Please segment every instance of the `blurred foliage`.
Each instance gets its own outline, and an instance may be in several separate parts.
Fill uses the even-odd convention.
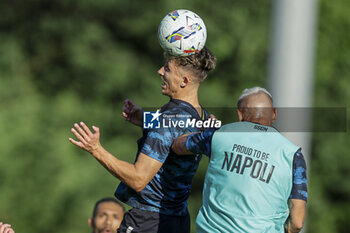
[[[193,10],[205,20],[208,31],[207,46],[216,54],[218,61],[216,69],[200,87],[200,102],[225,122],[236,114],[228,108],[233,106],[242,89],[247,87],[266,84],[266,74],[271,1],[224,0],[215,2],[200,0],[184,1],[155,0],[151,2],[138,0],[122,1],[103,0],[99,1],[39,0],[5,0],[0,3],[0,131],[2,135],[0,142],[0,220],[11,223],[17,232],[35,233],[40,232],[89,232],[87,220],[97,199],[106,196],[112,196],[119,181],[112,176],[88,154],[68,143],[72,124],[81,120],[101,127],[103,145],[120,159],[134,162],[136,150],[136,141],[141,135],[141,130],[132,125],[125,123],[121,116],[121,107],[125,98],[130,98],[142,107],[161,107],[168,99],[160,94],[160,80],[156,72],[164,61],[157,39],[157,28],[160,21],[171,10],[183,8]],[[308,228],[307,232],[347,232],[350,226],[347,217],[350,213],[349,152],[349,132],[337,133],[314,133],[312,159],[310,163],[310,189]],[[326,1],[320,0],[319,5],[319,15],[317,57],[315,71],[314,103],[315,107],[349,107],[350,93],[350,33],[350,17],[347,13],[347,0]],[[208,159],[204,157],[195,178],[189,204],[194,232],[194,220],[201,203],[201,192]]]
[[[348,117],[350,104],[350,68],[350,36],[347,32],[350,27],[350,18],[347,12],[350,6],[350,2],[343,0],[339,0],[331,2],[322,0],[319,5],[319,15],[317,56],[315,73],[314,104],[317,107],[346,107],[347,115],[347,125],[346,132],[334,133],[314,133],[312,143],[312,151],[309,169],[309,189],[310,193],[309,206],[308,232],[348,232],[350,225],[348,218],[350,214],[350,184],[349,131],[350,122]]]

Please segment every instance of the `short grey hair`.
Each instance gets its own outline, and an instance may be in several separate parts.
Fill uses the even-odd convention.
[[[245,97],[262,92],[266,94],[270,97],[271,101],[272,102],[273,102],[272,95],[264,88],[258,86],[254,86],[256,87],[248,88],[244,89],[242,92],[242,93],[239,98],[237,103],[237,107],[239,107],[241,102]]]

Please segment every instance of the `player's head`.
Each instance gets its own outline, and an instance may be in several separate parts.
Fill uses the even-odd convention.
[[[277,110],[273,106],[273,100],[271,95],[266,89],[259,87],[249,88],[244,90],[238,100],[237,104],[238,110],[237,110],[239,121],[248,121],[270,126],[272,125],[273,121],[275,121],[277,117]]]
[[[209,71],[215,69],[216,63],[216,59],[212,52],[205,46],[200,52],[187,56],[170,56],[166,54],[167,61],[166,61],[165,65],[158,70],[158,73],[161,77],[163,82],[162,87],[162,94],[166,95],[170,97],[175,98],[187,93],[193,93],[193,91],[197,91],[200,84],[207,76]]]
[[[95,205],[93,210],[93,214],[91,218],[89,218],[88,222],[90,226],[93,230],[92,233],[116,233],[117,227],[118,229],[123,218],[125,210],[123,206],[114,198],[107,197],[97,201]]]
[[[190,72],[195,79],[194,81],[199,83],[203,81],[204,81],[207,76],[209,71],[214,70],[216,65],[216,58],[212,52],[205,46],[204,46],[202,50],[197,53],[187,56],[168,56],[168,60],[174,60],[175,64],[181,69],[185,72]]]

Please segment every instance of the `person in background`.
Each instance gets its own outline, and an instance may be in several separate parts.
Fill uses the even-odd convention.
[[[119,227],[121,222],[122,222],[125,210],[124,206],[119,203],[116,199],[111,197],[107,197],[97,201],[94,207],[92,217],[88,219],[88,224],[92,229],[92,233],[115,233]]]

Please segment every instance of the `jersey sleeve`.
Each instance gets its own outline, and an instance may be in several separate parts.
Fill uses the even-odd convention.
[[[209,157],[210,157],[211,149],[211,140],[214,133],[216,129],[207,129],[203,131],[198,133],[190,134],[186,142],[186,147],[188,151],[190,151],[195,154],[205,154]]]
[[[307,172],[305,160],[303,155],[301,151],[301,149],[300,149],[294,154],[293,165],[293,184],[291,194],[289,198],[292,199],[299,199],[307,201],[308,196],[307,189]]]
[[[155,129],[149,130],[141,148],[140,152],[163,163],[164,163],[169,153],[170,149],[172,143],[174,138],[171,132],[167,129],[161,128],[159,129]]]

